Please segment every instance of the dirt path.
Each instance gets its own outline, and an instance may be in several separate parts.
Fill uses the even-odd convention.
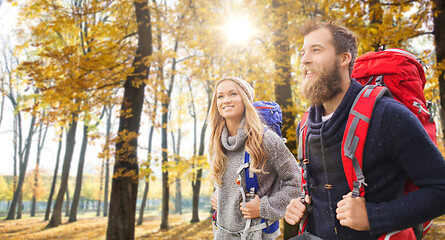
[[[63,220],[63,224],[56,228],[50,229],[45,229],[48,221],[42,221],[41,218],[28,218],[30,219],[8,221],[0,220],[0,239],[35,240],[64,239],[70,240],[79,239],[105,239],[106,234],[107,218],[80,218],[76,223],[66,223],[66,219]],[[201,223],[191,224],[189,221],[190,215],[174,215],[169,218],[170,229],[165,231],[159,230],[160,222],[159,217],[150,217],[146,218],[142,226],[136,226],[135,235],[135,239],[172,239],[189,240],[198,239],[206,240],[213,239],[213,232],[210,219],[207,215],[201,217]],[[445,215],[435,220],[428,234],[424,239],[427,240],[445,240]],[[281,235],[279,239],[283,239]]]

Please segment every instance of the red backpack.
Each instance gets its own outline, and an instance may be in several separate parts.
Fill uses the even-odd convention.
[[[391,95],[397,100],[409,108],[418,118],[432,140],[436,145],[436,127],[426,103],[423,91],[426,81],[423,67],[425,66],[421,60],[409,52],[399,49],[388,49],[388,50],[376,52],[370,52],[357,58],[352,74],[352,77],[365,86],[362,91],[358,94],[351,108],[342,142],[342,161],[345,174],[350,188],[352,192],[353,197],[364,196],[365,192],[363,185],[366,185],[362,170],[363,152],[368,129],[375,103],[385,94]],[[383,234],[377,239],[399,240],[397,239],[410,240],[421,239],[428,231],[433,221],[428,221],[419,226],[389,233]],[[306,122],[308,111],[303,116],[300,125],[300,130],[298,154],[299,161],[302,162],[302,183],[304,191],[306,181],[303,176],[306,169],[304,161],[305,157],[304,154],[307,126]],[[414,185],[412,181],[408,179],[405,184],[405,194],[418,189]],[[307,222],[302,220],[302,226],[303,230]]]

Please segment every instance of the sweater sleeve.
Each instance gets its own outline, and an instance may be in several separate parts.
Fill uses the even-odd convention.
[[[420,189],[387,202],[375,203],[371,203],[367,202],[366,206],[372,235],[378,235],[388,232],[405,229],[411,227],[439,216],[445,213],[445,163],[441,154],[429,137],[418,119],[407,109],[400,104],[396,103],[391,103],[386,105],[379,123],[383,130],[383,142],[386,154],[403,173],[415,183]]]
[[[295,158],[284,143],[277,134],[269,130],[265,135],[265,146],[268,157],[268,163],[275,173],[276,172],[279,180],[281,180],[281,188],[277,191],[273,192],[270,196],[265,196],[261,197],[260,210],[260,217],[264,219],[277,220],[284,217],[287,205],[289,204],[290,200],[299,196],[301,187],[301,172],[299,167]]]

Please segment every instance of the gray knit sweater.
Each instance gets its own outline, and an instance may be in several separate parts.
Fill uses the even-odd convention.
[[[251,226],[259,224],[262,218],[274,221],[284,217],[287,206],[291,199],[298,197],[300,193],[300,189],[301,180],[300,169],[294,157],[278,135],[271,130],[267,130],[264,135],[263,141],[267,158],[267,163],[264,170],[269,174],[257,174],[258,177],[259,187],[257,194],[260,198],[260,218],[252,219]],[[216,186],[215,194],[218,194],[217,219],[218,228],[213,239],[240,239],[240,237],[235,235],[229,234],[226,230],[233,232],[238,232],[243,230],[246,224],[246,220],[240,210],[240,204],[242,201],[242,196],[239,187],[236,183],[236,172],[240,165],[244,164],[244,156],[245,150],[244,146],[247,136],[244,130],[242,121],[240,125],[236,136],[229,136],[226,128],[222,131],[221,142],[227,157],[227,167],[222,179],[222,186]],[[279,229],[275,233],[268,234],[261,230],[249,233],[246,239],[275,239],[281,234]],[[243,180],[241,182],[245,190],[244,170],[241,175]]]

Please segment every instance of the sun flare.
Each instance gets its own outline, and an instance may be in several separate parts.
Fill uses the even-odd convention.
[[[250,39],[255,32],[255,29],[252,27],[248,17],[244,17],[238,16],[240,17],[230,17],[223,28],[223,30],[227,37],[229,43],[232,44],[247,44]]]

